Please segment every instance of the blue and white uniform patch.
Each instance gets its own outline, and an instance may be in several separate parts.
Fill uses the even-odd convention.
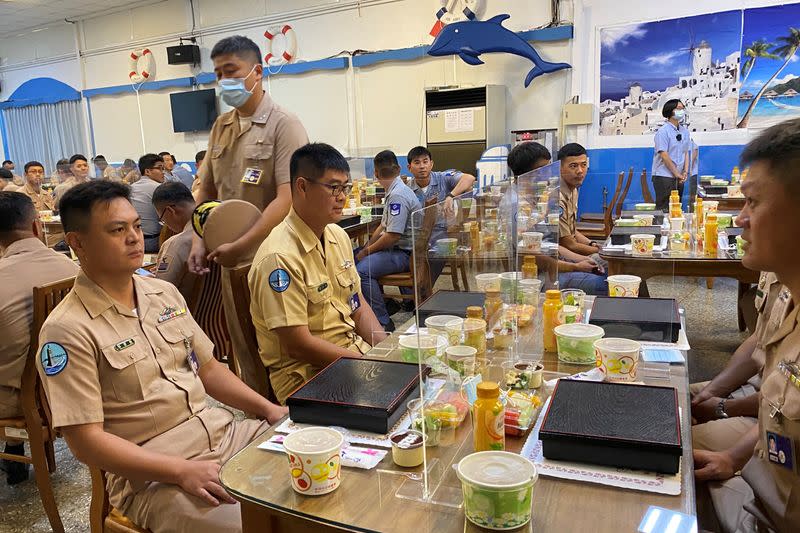
[[[288,289],[291,282],[291,280],[286,270],[280,268],[272,271],[269,276],[268,280],[271,287],[273,291],[278,292],[283,292]]]
[[[47,342],[42,347],[40,354],[40,359],[44,372],[46,376],[54,376],[60,373],[67,366],[68,360],[68,355],[64,347],[57,343],[53,342]]]
[[[399,215],[401,210],[401,204],[399,203],[391,203],[390,206],[390,215],[395,216]]]

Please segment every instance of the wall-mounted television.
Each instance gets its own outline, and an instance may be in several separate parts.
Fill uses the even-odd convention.
[[[214,89],[206,89],[170,94],[173,128],[174,132],[209,131],[218,115],[216,94]]]

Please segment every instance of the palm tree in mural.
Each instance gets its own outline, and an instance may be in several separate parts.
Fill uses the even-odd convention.
[[[778,55],[770,53],[769,49],[775,46],[773,43],[769,43],[764,40],[759,40],[751,43],[744,53],[747,58],[742,66],[742,71],[744,74],[740,86],[743,88],[758,58],[779,59]]]
[[[736,127],[741,128],[747,127],[752,113],[760,99],[774,79],[780,74],[792,59],[800,46],[800,32],[797,28],[789,27],[789,34],[776,39],[782,44],[771,51],[771,52],[783,58],[784,62],[776,72],[765,82],[760,90],[755,97],[750,103],[744,115]]]

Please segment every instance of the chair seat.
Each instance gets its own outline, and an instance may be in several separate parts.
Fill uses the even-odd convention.
[[[604,219],[605,215],[604,213],[584,213],[580,215],[580,222],[597,222],[602,223]]]
[[[381,285],[397,286],[398,283],[403,284],[400,286],[413,286],[413,274],[410,272],[404,272],[400,273],[389,274],[378,279],[378,283]]]
[[[26,423],[24,417],[16,417],[12,418],[0,418],[0,428],[10,427],[13,428],[26,428]]]
[[[576,230],[583,232],[586,231],[605,231],[605,228],[604,224],[598,223],[588,223],[580,222],[576,224]]]
[[[149,530],[143,529],[138,526],[131,520],[116,509],[116,508],[112,508],[105,520],[106,531],[117,533],[149,533]]]

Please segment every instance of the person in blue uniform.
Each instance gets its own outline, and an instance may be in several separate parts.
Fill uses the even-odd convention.
[[[381,223],[365,246],[355,251],[356,266],[361,279],[364,295],[384,330],[392,331],[396,328],[387,311],[382,290],[378,282],[378,278],[391,274],[409,271],[411,256],[413,250],[412,213],[421,209],[421,204],[414,192],[405,184],[400,176],[400,167],[396,155],[388,149],[377,154],[374,159],[375,177],[386,190],[385,206]]]
[[[654,144],[654,155],[651,173],[655,196],[656,209],[667,211],[669,207],[669,199],[672,190],[678,190],[681,197],[690,171],[691,159],[689,155],[692,143],[689,131],[684,124],[686,118],[684,105],[679,99],[673,99],[666,102],[662,109],[662,114],[668,121],[655,133]]]

